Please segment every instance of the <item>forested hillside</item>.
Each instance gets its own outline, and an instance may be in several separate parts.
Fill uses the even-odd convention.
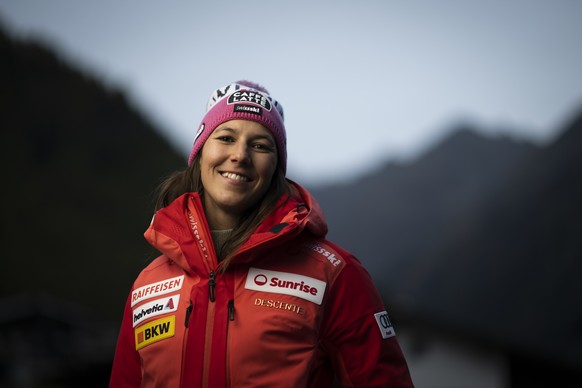
[[[19,41],[0,30],[0,87],[1,169],[2,179],[1,202],[3,206],[1,242],[2,246],[2,280],[0,284],[0,295],[47,293],[88,306],[107,318],[119,318],[129,288],[139,270],[151,258],[152,253],[142,236],[153,214],[152,193],[162,176],[185,166],[185,158],[177,153],[143,115],[130,104],[122,91],[104,86],[99,80],[70,66],[51,50],[31,41]]]

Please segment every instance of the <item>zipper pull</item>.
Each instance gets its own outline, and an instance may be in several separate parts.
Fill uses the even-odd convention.
[[[190,301],[190,303],[186,310],[185,323],[185,327],[188,328],[189,324],[189,320],[193,307],[192,301]]]
[[[213,270],[210,272],[210,276],[208,284],[209,288],[209,298],[211,302],[215,302],[215,288],[216,284],[215,277],[215,273]]]
[[[234,305],[234,300],[229,300],[228,305],[228,317],[229,321],[234,321],[234,316],[235,312]]]

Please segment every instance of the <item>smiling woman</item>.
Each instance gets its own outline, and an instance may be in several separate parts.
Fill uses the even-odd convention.
[[[270,131],[260,124],[252,121],[244,120],[231,120],[219,126],[209,138],[203,148],[199,159],[202,185],[205,189],[202,198],[206,215],[210,228],[216,230],[232,229],[245,212],[257,203],[263,197],[270,185],[277,163],[277,153],[275,143]]]
[[[211,96],[207,111],[197,132],[187,168],[172,175],[161,185],[154,218],[144,236],[162,254],[143,270],[135,281],[125,309],[111,376],[110,387],[225,387],[230,386],[331,387],[335,376],[346,387],[413,387],[410,375],[385,308],[367,272],[351,254],[326,239],[327,226],[317,202],[302,186],[286,179],[286,135],[281,105],[262,87],[244,80],[216,90]],[[163,289],[158,285],[171,282],[175,287]]]

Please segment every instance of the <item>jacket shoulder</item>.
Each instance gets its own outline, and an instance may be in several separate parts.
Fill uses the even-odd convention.
[[[184,270],[165,255],[161,255],[148,264],[139,274],[133,284],[133,290],[135,290],[146,285],[176,278],[183,278],[185,274]]]
[[[340,271],[346,266],[356,265],[361,266],[360,261],[351,253],[337,244],[329,240],[322,238],[307,238],[303,244],[303,248],[314,253],[311,255],[316,259],[329,262],[330,265]]]
[[[330,287],[335,284],[335,280],[339,277],[341,273],[347,272],[353,274],[358,277],[367,282],[371,280],[368,272],[359,260],[351,253],[339,245],[326,239],[321,239],[314,238],[307,239],[302,248],[310,252],[310,255],[313,259],[321,261],[327,261],[328,265],[331,269]]]
[[[323,238],[307,238],[302,245],[302,249],[314,260],[324,263],[324,267],[330,276],[331,283],[333,283],[340,273],[350,268],[355,266],[359,268],[361,264],[357,258],[348,251],[337,244]]]

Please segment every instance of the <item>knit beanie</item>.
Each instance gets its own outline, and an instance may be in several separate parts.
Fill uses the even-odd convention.
[[[248,81],[237,81],[214,91],[208,101],[206,113],[196,133],[193,146],[188,161],[190,166],[195,156],[199,153],[207,139],[217,127],[225,122],[236,119],[249,120],[259,123],[271,131],[277,146],[279,161],[283,172],[285,173],[287,156],[286,147],[286,135],[283,110],[282,106],[272,98],[264,87]]]

